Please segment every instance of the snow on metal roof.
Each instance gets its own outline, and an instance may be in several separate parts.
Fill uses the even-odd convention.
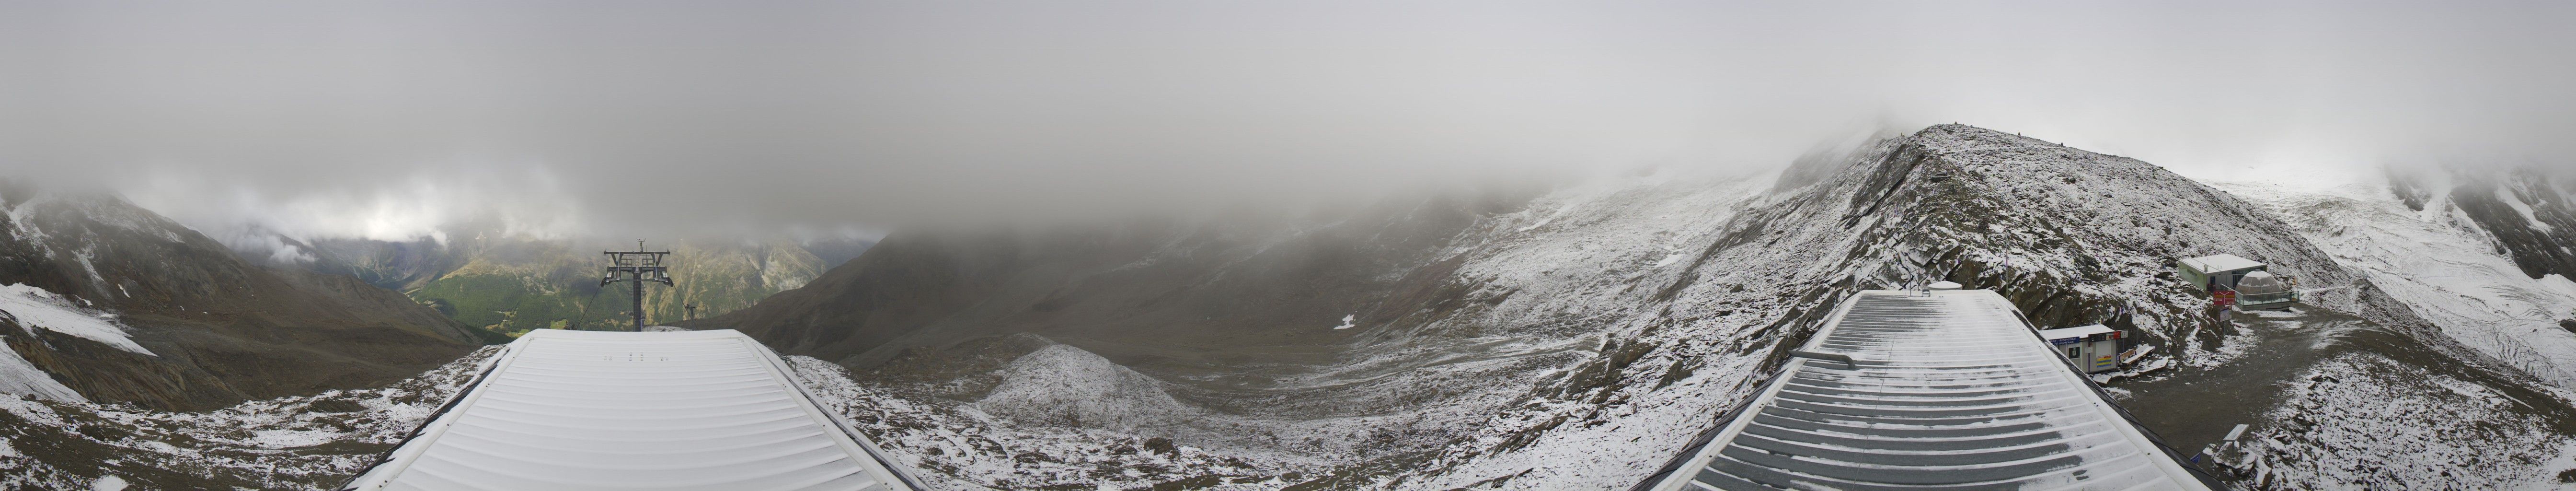
[[[2211,273],[2265,267],[2264,263],[2228,254],[2215,255],[2185,259],[2181,261],[2183,265],[2201,273]]]
[[[888,462],[865,437],[815,403],[776,354],[739,331],[627,332],[536,330],[511,343],[479,379],[384,460],[344,488],[351,490],[918,490],[920,486]]]
[[[2032,332],[2009,301],[1989,290],[1919,292],[1865,291],[1846,301],[1804,351],[1850,356],[1851,363],[1803,357],[1791,359],[1782,373],[1688,459],[1650,490],[1880,489],[2205,490],[2212,488],[2128,419]]]
[[[2093,335],[2114,332],[2115,330],[2103,325],[2095,324],[2091,325],[2038,331],[2038,335],[2043,339],[2050,340],[2073,338],[2080,338]]]

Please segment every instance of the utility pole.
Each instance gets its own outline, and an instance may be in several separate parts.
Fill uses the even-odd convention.
[[[605,276],[599,285],[605,286],[611,283],[623,281],[632,283],[633,303],[633,328],[638,331],[647,325],[643,302],[644,284],[650,282],[658,282],[666,285],[672,285],[664,260],[670,251],[645,251],[644,240],[639,239],[637,249],[633,251],[602,251],[609,261]],[[621,272],[626,277],[620,278]]]

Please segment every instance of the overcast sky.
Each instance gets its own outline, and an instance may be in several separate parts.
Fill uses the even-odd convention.
[[[1716,3],[1100,2],[0,2],[0,172],[48,181],[104,185],[200,228],[253,222],[303,235],[400,238],[461,217],[495,215],[537,233],[731,234],[793,226],[828,229],[1013,218],[1051,219],[1162,209],[1358,198],[1435,183],[1522,176],[1566,177],[1639,166],[1734,169],[1781,164],[1823,140],[1878,128],[1958,121],[2138,158],[2199,176],[2230,169],[2354,172],[2387,162],[2565,160],[2576,147],[2576,8],[2564,3],[1803,2],[1794,6]]]

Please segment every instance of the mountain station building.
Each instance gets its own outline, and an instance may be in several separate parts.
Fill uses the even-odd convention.
[[[2177,271],[2183,281],[2204,292],[2234,289],[2242,277],[2251,272],[2265,271],[2267,264],[2229,254],[2218,254],[2209,256],[2190,258],[2177,261]]]

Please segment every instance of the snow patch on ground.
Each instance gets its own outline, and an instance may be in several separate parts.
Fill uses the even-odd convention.
[[[2197,367],[2216,367],[2242,358],[2252,353],[2252,348],[2259,344],[2263,336],[2258,330],[2244,329],[2235,334],[2224,338],[2216,349],[2205,352],[2200,356],[2186,360],[2183,365]],[[2279,321],[2279,325],[2286,328],[2295,329],[2302,323],[2298,321]]]
[[[841,413],[898,463],[911,468],[927,484],[940,491],[980,491],[1010,489],[1148,489],[1176,481],[1194,484],[1188,488],[1227,491],[1274,490],[1316,473],[1327,464],[1280,453],[1236,450],[1219,452],[1161,437],[1092,428],[1019,424],[981,411],[986,404],[901,397],[860,384],[843,367],[811,357],[785,356],[796,375],[823,408]],[[1114,370],[1084,369],[1098,356],[1076,351],[1047,354],[1021,368],[1070,367],[1096,377],[1125,378]],[[1038,381],[1023,382],[1023,388],[1055,382],[1090,387],[1119,385],[1114,382],[1064,380],[1071,377],[1040,376]]]
[[[0,393],[23,395],[49,400],[71,402],[84,402],[86,398],[35,366],[14,350],[0,344]]]
[[[2521,217],[2525,218],[2528,225],[2541,232],[2548,232],[2554,230],[2551,226],[2537,218],[2532,207],[2520,200],[2510,188],[2500,186],[2495,189],[2496,198],[2514,209]]]
[[[82,308],[74,305],[64,298],[42,288],[21,284],[0,285],[0,310],[26,328],[40,328],[95,341],[126,351],[146,355],[156,355],[133,341],[122,326],[113,320],[114,316],[105,312]]]

